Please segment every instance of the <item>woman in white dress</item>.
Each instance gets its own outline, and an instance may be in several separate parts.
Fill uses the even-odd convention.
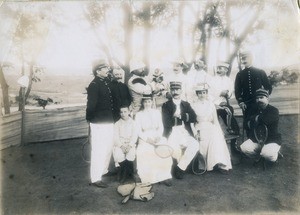
[[[206,162],[206,167],[207,171],[210,171],[216,169],[222,173],[226,173],[232,168],[229,150],[228,149],[223,133],[219,123],[214,103],[208,99],[208,89],[207,84],[200,84],[195,87],[195,91],[198,98],[198,101],[193,104],[192,106],[197,116],[197,122],[195,123],[194,130],[196,138],[200,141],[200,153],[204,158]]]
[[[138,144],[136,153],[137,163],[137,171],[142,183],[149,183],[153,184],[158,182],[162,182],[168,186],[172,186],[171,177],[172,179],[171,170],[173,160],[171,156],[169,157],[163,158],[157,155],[155,151],[155,146],[163,144],[163,145],[167,144],[166,138],[162,136],[163,132],[163,128],[161,112],[153,108],[153,101],[151,95],[144,95],[142,101],[142,106],[140,111],[136,113],[135,119],[138,132]]]

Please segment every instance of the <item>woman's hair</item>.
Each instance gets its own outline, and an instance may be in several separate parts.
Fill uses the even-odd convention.
[[[129,110],[129,105],[123,104],[122,104],[119,109],[120,112],[122,108],[128,108]]]
[[[140,111],[145,109],[144,106],[144,101],[149,99],[150,100],[153,102],[153,98],[151,97],[147,98],[142,98],[141,103]]]
[[[196,90],[195,93],[197,96],[199,92],[206,91],[206,95],[208,93],[208,89],[204,89],[206,90]]]

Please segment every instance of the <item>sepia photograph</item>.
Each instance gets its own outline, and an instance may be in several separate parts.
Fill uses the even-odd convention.
[[[295,0],[0,0],[0,178],[0,213],[4,215],[25,214],[223,214],[300,214],[300,139],[299,131],[300,93],[300,0]]]

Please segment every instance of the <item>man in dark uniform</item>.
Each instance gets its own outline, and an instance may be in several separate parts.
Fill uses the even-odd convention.
[[[119,120],[120,119],[120,115],[118,110],[120,110],[120,107],[125,106],[129,107],[132,101],[132,98],[129,89],[127,85],[123,83],[123,75],[124,73],[122,69],[120,68],[114,68],[112,73],[113,75],[112,86],[112,90],[114,94],[114,111],[114,120],[115,122]]]
[[[164,129],[164,136],[168,138],[168,144],[173,148],[173,152],[172,157],[175,158],[178,163],[175,167],[174,174],[175,178],[182,179],[184,175],[184,172],[199,150],[199,144],[194,137],[191,127],[191,123],[196,122],[196,115],[190,104],[188,102],[181,100],[182,87],[182,83],[176,81],[174,82],[170,82],[170,90],[172,97],[172,99],[164,103],[162,107],[162,114]],[[184,153],[183,154],[182,149],[185,149]]]
[[[252,111],[256,104],[255,95],[255,91],[261,88],[263,88],[268,91],[270,95],[272,91],[272,87],[265,72],[265,71],[256,68],[252,66],[252,56],[250,52],[244,52],[240,54],[240,59],[241,63],[245,68],[237,73],[234,86],[235,94],[236,99],[240,107],[243,111],[244,119],[245,119],[252,115]],[[245,122],[244,127],[245,129]],[[248,137],[248,132],[247,135]]]
[[[111,84],[108,78],[108,76],[110,69],[107,63],[103,60],[96,60],[93,64],[93,73],[95,77],[89,85],[87,89],[87,98],[86,119],[89,123],[90,129],[91,151],[91,162],[90,169],[91,183],[96,186],[104,188],[108,186],[107,184],[102,181],[102,176],[108,172],[108,168],[113,148],[113,128],[114,124],[113,113],[113,96],[111,90]]]
[[[261,157],[268,161],[273,162],[277,161],[279,151],[281,146],[281,136],[278,132],[279,112],[277,108],[269,104],[269,95],[267,90],[261,89],[256,90],[256,105],[251,116],[246,119],[247,130],[249,130],[249,139],[240,145],[243,154],[244,152],[248,156],[258,161]],[[267,129],[266,135],[267,135],[265,142],[259,143],[257,139],[257,134],[254,133],[254,129],[257,129],[259,125],[264,125]]]

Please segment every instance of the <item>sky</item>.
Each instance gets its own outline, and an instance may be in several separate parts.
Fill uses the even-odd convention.
[[[50,74],[79,75],[90,73],[90,63],[92,59],[105,57],[97,45],[98,39],[90,28],[87,22],[82,19],[83,6],[82,1],[64,1],[62,2],[57,2],[63,10],[66,25],[62,26],[55,26],[51,23],[50,30],[47,40],[47,45],[45,49],[38,58],[38,62],[42,65],[46,67]],[[255,34],[249,38],[249,44],[246,48],[252,51],[254,55],[254,64],[258,67],[263,67],[267,68],[285,66],[300,63],[299,14],[290,5],[290,13],[282,13],[279,9],[272,11],[267,7],[264,9],[266,25],[265,26],[266,30]],[[162,28],[156,29],[152,32],[151,61],[153,67],[168,67],[172,58],[176,57],[177,43],[176,39],[177,33],[173,33],[172,28]],[[233,19],[232,23],[237,29],[241,29],[245,24],[247,17],[241,14],[252,14],[246,9],[233,11],[232,17]],[[142,30],[137,30],[134,35],[135,56],[140,55],[142,43]],[[0,56],[0,60],[7,60],[12,57],[8,55],[8,45],[10,42],[2,39],[0,42],[1,47]],[[108,26],[113,29],[117,25],[119,14],[112,11],[110,15]],[[185,13],[185,20],[191,20],[195,18],[190,13]],[[186,48],[192,48],[189,38],[185,37]],[[121,56],[122,52],[116,47],[112,47],[115,54]],[[0,26],[2,30],[9,30],[9,24],[2,24]],[[218,41],[211,40],[213,48],[217,50]],[[103,40],[109,40],[110,37],[100,34]],[[211,65],[215,60],[214,52],[211,57]],[[177,25],[174,22],[170,25]]]

